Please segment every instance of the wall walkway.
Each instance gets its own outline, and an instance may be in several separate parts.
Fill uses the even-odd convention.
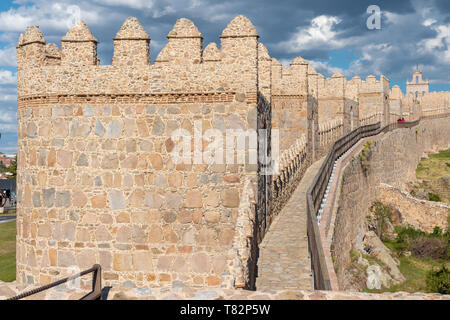
[[[260,245],[260,254],[258,262],[258,276],[256,282],[256,290],[269,290],[294,289],[309,290],[313,289],[312,273],[308,250],[307,227],[307,214],[305,198],[306,192],[321,166],[325,158],[321,158],[310,166],[289,200],[270,227],[268,232]]]

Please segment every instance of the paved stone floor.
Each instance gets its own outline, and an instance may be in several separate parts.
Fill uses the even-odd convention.
[[[258,276],[256,282],[256,290],[281,290],[286,289],[309,290],[313,289],[312,275],[309,255],[308,251],[307,230],[306,193],[325,158],[325,156],[310,166],[289,200],[270,227],[268,232],[260,245],[260,253],[258,263]]]

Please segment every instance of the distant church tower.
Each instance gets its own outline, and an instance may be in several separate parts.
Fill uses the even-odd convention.
[[[420,95],[422,95],[429,92],[429,82],[427,79],[426,81],[422,79],[422,74],[417,65],[416,70],[413,74],[412,81],[407,81],[406,86],[406,93],[412,93],[416,97]]]

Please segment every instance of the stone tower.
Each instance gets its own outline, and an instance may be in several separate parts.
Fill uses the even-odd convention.
[[[427,80],[423,80],[422,76],[422,72],[420,71],[418,67],[417,67],[412,77],[412,81],[407,81],[406,86],[406,93],[412,93],[416,97],[424,95],[424,94],[429,92],[429,81]]]
[[[260,204],[258,190],[258,167],[237,160],[211,164],[205,160],[205,152],[218,132],[225,133],[228,129],[255,130],[271,108],[258,108],[258,34],[251,22],[244,16],[238,16],[227,25],[220,38],[221,50],[214,44],[202,51],[202,35],[191,20],[179,19],[167,36],[168,41],[154,63],[150,65],[150,37],[135,17],[127,19],[115,36],[112,65],[100,65],[97,55],[97,40],[81,20],[71,28],[61,41],[61,52],[56,44],[47,44],[37,25],[29,27],[20,37],[17,49],[18,73],[18,135],[17,280],[22,283],[45,284],[67,275],[74,266],[83,269],[98,263],[102,265],[105,285],[115,285],[132,282],[135,286],[156,286],[179,285],[213,287],[243,287],[249,285],[249,260],[253,261],[255,214]],[[188,141],[189,162],[175,162],[171,154],[180,144]],[[221,150],[233,157],[235,149],[227,149],[224,138]],[[203,159],[200,163],[195,160],[198,152]],[[182,129],[184,133],[177,135],[173,133]]]

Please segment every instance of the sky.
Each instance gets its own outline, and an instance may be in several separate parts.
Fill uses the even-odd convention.
[[[150,50],[152,63],[167,41],[166,36],[178,18],[187,18],[193,21],[203,35],[204,48],[210,42],[216,42],[220,48],[220,34],[229,22],[237,15],[242,14],[248,17],[257,29],[260,39],[268,48],[270,55],[286,65],[297,55],[307,59],[319,72],[328,77],[339,71],[349,79],[356,75],[364,78],[368,75],[383,75],[390,79],[391,86],[399,85],[404,92],[406,82],[418,64],[425,78],[430,79],[430,91],[450,91],[450,0],[399,0],[393,1],[357,0],[296,0],[229,0],[225,1],[207,0],[95,0],[88,1],[58,0],[1,0],[0,8],[0,152],[8,153],[17,151],[17,121],[16,64],[15,49],[19,35],[30,25],[39,25],[47,43],[51,42],[60,45],[60,40],[79,17],[89,26],[94,36],[99,40],[98,53],[101,64],[111,64],[113,44],[112,39],[127,17],[136,16],[151,37]],[[373,11],[367,12],[370,5],[377,5],[380,10],[380,28],[368,28],[368,20],[373,22]]]

